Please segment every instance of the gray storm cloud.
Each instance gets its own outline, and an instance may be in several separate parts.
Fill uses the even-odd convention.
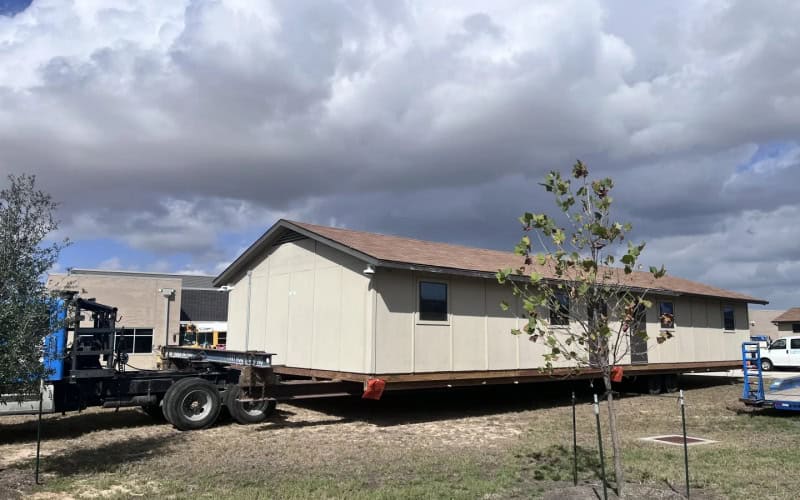
[[[234,1],[130,2],[119,8],[79,1],[37,0],[24,12],[0,21],[0,173],[32,171],[63,203],[64,232],[77,241],[102,234],[113,220],[115,238],[132,247],[163,254],[185,252],[195,256],[194,266],[212,270],[239,251],[213,235],[265,227],[282,215],[323,223],[499,248],[509,248],[517,235],[515,217],[522,211],[549,208],[536,183],[547,170],[567,167],[578,157],[617,180],[620,216],[635,223],[637,237],[651,241],[646,259],[665,264],[677,273],[793,305],[800,288],[792,273],[800,266],[793,230],[799,205],[794,192],[800,178],[800,70],[795,48],[800,47],[800,6],[795,2],[648,2],[647,8],[627,2],[374,2]],[[765,144],[777,151],[767,159],[758,156]]]

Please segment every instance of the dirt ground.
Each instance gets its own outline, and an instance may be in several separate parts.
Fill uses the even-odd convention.
[[[33,485],[32,475],[36,433],[35,417],[6,417],[0,420],[0,497],[63,498],[421,498],[539,498],[549,491],[572,486],[570,390],[578,388],[580,482],[590,489],[600,484],[594,418],[590,404],[591,390],[584,382],[451,390],[389,393],[379,402],[348,398],[310,400],[279,405],[277,414],[266,423],[243,427],[228,421],[203,431],[181,432],[134,409],[92,410],[77,414],[45,416],[42,447],[42,486]],[[686,381],[690,434],[720,442],[691,448],[692,486],[702,498],[742,498],[754,491],[727,481],[728,468],[742,460],[742,436],[758,437],[762,446],[776,446],[769,454],[752,457],[750,472],[795,468],[775,455],[775,451],[796,464],[800,447],[800,423],[795,416],[771,415],[754,417],[736,402],[740,388],[725,381],[700,377]],[[680,432],[680,413],[675,396],[624,396],[619,403],[620,427],[624,437],[627,482],[677,494],[684,490],[682,448],[639,441],[642,437]],[[774,481],[764,477],[765,486],[772,485],[772,492],[760,498],[795,498],[775,492]],[[610,444],[606,439],[607,469],[611,477]]]

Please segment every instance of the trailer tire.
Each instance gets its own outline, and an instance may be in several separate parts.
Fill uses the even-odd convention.
[[[663,376],[664,382],[664,389],[666,393],[673,393],[678,390],[679,380],[677,374],[668,374]]]
[[[180,380],[171,386],[164,397],[164,414],[170,423],[181,431],[202,429],[210,426],[216,421],[221,409],[222,404],[217,386],[206,380],[192,377]]]
[[[651,375],[646,377],[646,381],[648,394],[653,395],[657,395],[662,392],[663,384],[663,377],[660,375]]]
[[[770,359],[766,358],[762,358],[761,361],[761,367],[763,371],[771,371],[774,367]]]
[[[233,385],[228,387],[225,393],[225,404],[230,414],[236,422],[244,425],[264,422],[274,411],[276,407],[276,400],[272,399],[261,401],[257,403],[244,403],[237,400],[242,391],[239,386]]]

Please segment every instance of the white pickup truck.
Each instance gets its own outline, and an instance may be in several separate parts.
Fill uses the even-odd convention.
[[[782,337],[770,343],[768,347],[762,348],[760,353],[762,369],[767,371],[773,369],[773,367],[800,367],[800,336],[790,336],[786,337]]]

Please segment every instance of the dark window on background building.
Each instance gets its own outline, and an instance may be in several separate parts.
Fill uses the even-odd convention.
[[[733,306],[729,305],[725,305],[723,308],[723,326],[725,331],[735,331],[735,323],[734,310]]]
[[[666,329],[673,329],[675,324],[674,321],[674,306],[673,302],[659,302],[659,312],[660,324],[661,328]]]
[[[419,320],[426,321],[448,321],[448,307],[447,300],[448,292],[446,283],[421,281],[419,284]]]
[[[555,293],[551,299],[549,310],[550,326],[569,326],[569,315],[570,305],[569,296],[564,293]]]
[[[792,332],[795,333],[800,333],[800,323],[793,323],[792,326]]]
[[[116,335],[116,342],[122,352],[131,353],[151,353],[153,344],[153,329],[149,328],[126,328]]]

